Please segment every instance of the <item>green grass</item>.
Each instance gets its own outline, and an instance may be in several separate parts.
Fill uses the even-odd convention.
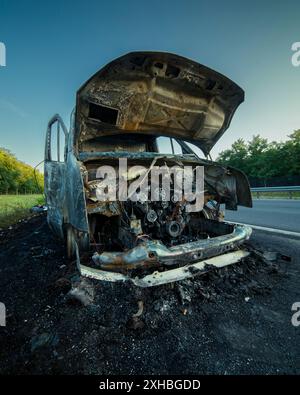
[[[262,199],[289,199],[290,197],[289,192],[260,192],[259,194],[259,198]],[[300,199],[300,192],[296,191],[294,192],[292,192],[292,199]],[[252,197],[253,199],[257,199],[257,194],[256,192],[252,192]]]
[[[40,194],[35,194],[31,195],[0,195],[0,228],[4,228],[16,223],[21,219],[31,216],[30,209],[31,207],[38,204],[44,204],[44,196]]]

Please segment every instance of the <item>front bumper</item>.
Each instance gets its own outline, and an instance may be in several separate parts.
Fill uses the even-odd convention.
[[[136,285],[142,287],[149,287],[186,279],[205,272],[210,268],[220,268],[237,262],[249,254],[247,251],[240,250],[229,253],[250,237],[252,231],[251,227],[242,225],[232,225],[223,223],[218,226],[225,228],[229,226],[232,232],[208,239],[200,240],[167,248],[164,244],[157,240],[145,242],[125,252],[104,252],[100,255],[96,253],[93,257],[94,262],[100,266],[101,270],[80,264],[79,250],[76,246],[77,256],[77,265],[81,275],[88,277],[110,282],[123,281],[131,281]],[[167,268],[163,271],[156,271],[141,278],[123,274],[116,271],[116,269],[134,269],[140,267],[148,268],[154,265]],[[175,269],[168,269],[168,267],[180,264],[182,266]]]

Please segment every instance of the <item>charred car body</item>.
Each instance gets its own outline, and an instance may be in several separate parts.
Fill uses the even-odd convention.
[[[207,158],[211,149],[228,127],[235,110],[244,99],[244,91],[226,77],[204,66],[173,54],[150,52],[137,52],[128,54],[110,63],[98,72],[79,89],[69,132],[59,116],[55,115],[48,123],[45,151],[45,192],[48,209],[48,223],[55,233],[66,241],[69,258],[75,256],[78,268],[82,275],[108,281],[131,281],[141,287],[157,285],[191,277],[212,267],[222,267],[238,261],[247,255],[247,251],[240,248],[241,243],[251,236],[251,227],[223,222],[220,205],[224,203],[227,209],[236,210],[238,205],[252,207],[252,202],[248,180],[241,171],[215,163]],[[128,200],[100,201],[97,197],[97,189],[103,180],[97,176],[98,166],[109,166],[115,169],[118,180],[125,175],[118,173],[118,163],[120,159],[126,160],[128,167],[141,166],[150,169],[154,166],[204,167],[204,207],[198,212],[187,212],[185,199],[177,200],[172,197],[172,185],[170,201],[145,199],[135,202]],[[138,179],[145,180],[145,173],[127,171],[126,178],[129,186]],[[203,152],[207,159],[201,159],[191,147],[195,146]],[[166,153],[159,147],[170,142],[171,152]],[[158,195],[164,195],[163,187],[158,186]]]

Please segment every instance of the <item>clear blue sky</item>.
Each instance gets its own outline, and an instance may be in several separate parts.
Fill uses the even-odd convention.
[[[14,152],[19,159],[33,165],[43,159],[44,139],[47,120],[58,111],[69,125],[69,114],[74,106],[76,91],[81,84],[108,61],[133,50],[149,50],[173,52],[190,58],[223,73],[243,87],[246,93],[246,100],[237,111],[230,128],[212,151],[213,157],[239,137],[250,139],[253,134],[258,133],[272,140],[282,140],[294,129],[300,128],[300,67],[293,67],[291,63],[291,44],[300,40],[300,0],[270,1],[246,1],[140,0],[32,1],[0,0],[0,41],[5,43],[7,51],[7,67],[0,67],[0,144]]]

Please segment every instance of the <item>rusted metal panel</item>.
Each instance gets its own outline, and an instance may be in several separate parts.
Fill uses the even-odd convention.
[[[194,277],[204,273],[212,269],[221,268],[236,263],[245,258],[250,254],[247,251],[239,250],[201,261],[175,269],[171,269],[163,272],[155,271],[153,273],[140,278],[136,277],[132,278],[121,273],[111,272],[88,267],[81,264],[77,256],[77,264],[80,271],[81,275],[103,281],[114,282],[121,282],[130,281],[137,286],[142,287],[149,287],[161,285]]]
[[[84,141],[99,135],[113,135],[119,133],[133,133],[139,132],[182,138],[197,145],[207,154],[229,126],[232,117],[237,107],[244,99],[244,91],[227,77],[193,61],[173,54],[152,52],[134,52],[117,59],[106,66],[94,75],[77,93],[76,130],[80,151]]]
[[[66,168],[64,163],[54,162],[47,160],[44,166],[44,172],[46,203],[48,209],[47,212],[47,219],[50,226],[54,232],[56,234],[60,237],[63,237],[64,209],[66,194],[65,182],[66,178]]]
[[[136,247],[125,252],[102,252],[101,254],[95,253],[92,260],[103,269],[123,268],[121,269],[135,268],[141,266],[150,266],[158,263],[165,266],[173,266],[177,264],[181,264],[194,261],[198,259],[208,258],[215,255],[219,255],[225,252],[233,249],[240,245],[243,241],[248,240],[253,230],[249,226],[235,225],[231,233],[225,234],[221,236],[203,240],[199,240],[185,244],[181,244],[171,247],[166,247],[162,242],[157,240],[153,241],[147,241],[141,244]],[[226,224],[222,223],[219,226],[223,225],[225,228]]]

